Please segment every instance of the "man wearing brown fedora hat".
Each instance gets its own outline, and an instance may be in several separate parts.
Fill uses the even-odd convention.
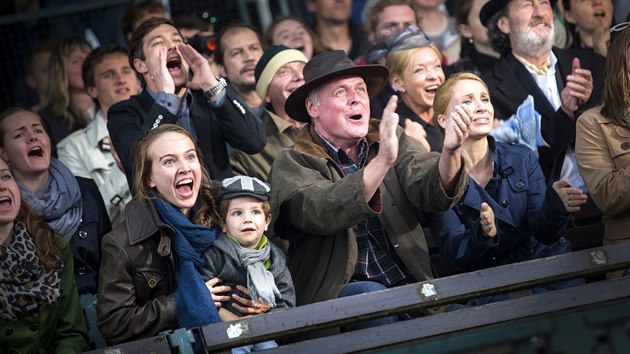
[[[598,102],[603,88],[603,70],[606,60],[598,55],[580,50],[553,48],[554,24],[553,6],[556,0],[490,0],[480,9],[480,22],[487,27],[492,46],[500,53],[501,57],[494,67],[482,75],[488,86],[496,117],[500,119],[507,119],[516,112],[518,107],[529,95],[533,96],[536,111],[541,115],[541,135],[549,145],[538,147],[539,160],[548,185],[561,178],[567,178],[572,186],[586,191],[585,185],[579,173],[575,159],[574,147],[575,133],[575,122],[581,111],[592,106]]]
[[[293,149],[285,151],[275,159],[271,173],[273,215],[277,217],[273,230],[276,236],[289,242],[289,267],[295,283],[297,304],[306,304],[433,278],[425,237],[419,222],[419,211],[448,210],[465,192],[467,176],[462,167],[460,147],[468,133],[470,119],[459,104],[452,108],[442,154],[427,152],[414,140],[406,136],[398,125],[397,96],[392,97],[385,109],[381,120],[370,119],[369,99],[381,89],[388,77],[388,69],[380,65],[357,65],[341,51],[332,51],[312,58],[304,67],[305,83],[288,97],[284,110],[293,118],[307,123],[299,132]]]

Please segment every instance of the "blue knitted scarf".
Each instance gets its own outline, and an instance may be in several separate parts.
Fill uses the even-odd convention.
[[[179,260],[179,267],[177,273],[177,282],[178,286],[175,294],[178,320],[180,325],[188,329],[213,323],[220,322],[217,309],[210,293],[201,276],[195,267],[203,265],[206,261],[200,254],[214,242],[218,233],[216,228],[209,228],[205,226],[193,224],[180,210],[157,196],[153,201],[157,211],[163,221],[174,229],[176,233],[174,241],[174,250]]]

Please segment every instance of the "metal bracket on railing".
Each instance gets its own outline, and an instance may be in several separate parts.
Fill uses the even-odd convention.
[[[172,331],[166,331],[159,334],[163,335],[166,338],[172,353],[185,354],[195,354],[194,347],[196,341],[195,336],[191,330],[187,330],[184,328],[180,328]]]

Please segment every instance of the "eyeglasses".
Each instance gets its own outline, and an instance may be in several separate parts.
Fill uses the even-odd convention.
[[[611,27],[609,31],[612,33],[614,32],[618,32],[623,30],[629,26],[630,26],[630,21],[628,22],[623,22]]]
[[[425,47],[434,43],[430,39],[417,25],[410,25],[403,30],[390,36],[382,42],[378,44],[368,53],[367,58],[369,62],[376,62],[377,60],[386,56],[392,52],[409,49]]]

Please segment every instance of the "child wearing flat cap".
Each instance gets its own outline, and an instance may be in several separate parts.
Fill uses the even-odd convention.
[[[271,205],[269,201],[270,186],[257,178],[246,176],[235,176],[222,181],[219,209],[222,232],[204,254],[206,261],[205,267],[199,270],[205,281],[217,277],[234,289],[236,284],[246,284],[252,300],[255,306],[265,308],[269,311],[295,306],[295,293],[292,280],[286,264],[286,259],[282,250],[267,239],[264,234],[271,221]],[[233,302],[223,303],[219,310],[219,315],[222,321],[239,319],[241,314],[232,307]],[[247,352],[277,347],[274,340],[233,349],[232,352]]]

